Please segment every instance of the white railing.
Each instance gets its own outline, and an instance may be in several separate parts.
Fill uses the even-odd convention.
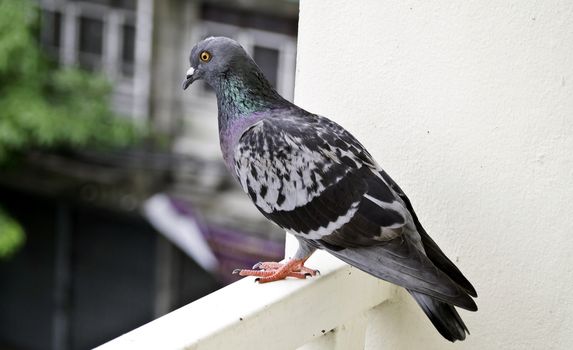
[[[321,276],[302,280],[291,279],[262,285],[254,283],[254,277],[245,278],[98,347],[97,350],[136,349],[188,349],[215,350],[228,349],[269,350],[292,350],[297,349],[312,350],[325,349],[350,350],[364,348],[367,323],[366,312],[394,296],[396,287],[357,270],[322,252],[317,252],[307,262],[308,266],[320,269]]]

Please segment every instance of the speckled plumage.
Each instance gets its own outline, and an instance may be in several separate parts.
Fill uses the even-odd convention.
[[[226,38],[210,38],[196,45],[191,54],[192,76],[188,76],[184,88],[197,78],[203,78],[216,90],[219,112],[219,128],[221,148],[226,165],[263,215],[296,236],[301,246],[295,256],[305,259],[315,249],[323,249],[345,261],[373,275],[404,287],[410,292],[442,335],[452,341],[465,339],[467,328],[455,310],[454,305],[470,310],[478,310],[471,296],[478,296],[472,285],[443,253],[422,227],[409,200],[397,184],[387,175],[366,150],[350,133],[329,119],[310,113],[283,99],[270,85],[254,62],[236,42]],[[211,52],[214,58],[209,62],[199,62],[198,52]]]

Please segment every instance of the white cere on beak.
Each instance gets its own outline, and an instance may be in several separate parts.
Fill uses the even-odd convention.
[[[192,67],[190,67],[187,71],[186,76],[189,77],[193,75],[194,74],[194,70],[196,70]]]

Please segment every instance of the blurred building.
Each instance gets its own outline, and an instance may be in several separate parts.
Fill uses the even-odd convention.
[[[220,287],[229,281],[231,269],[263,259],[276,259],[282,255],[283,232],[266,221],[229,177],[222,163],[218,143],[215,95],[205,84],[197,83],[184,93],[181,84],[188,66],[188,53],[194,43],[207,36],[222,35],[237,39],[254,58],[279,92],[289,99],[293,97],[297,29],[298,1],[280,0],[215,1],[167,0],[38,0],[42,12],[39,39],[47,52],[63,65],[75,65],[104,74],[114,83],[113,105],[117,111],[138,123],[147,124],[163,136],[164,143],[150,142],[135,150],[100,153],[88,150],[28,153],[20,166],[0,175],[0,199],[3,206],[23,224],[27,233],[27,244],[13,259],[0,265],[0,349],[87,349],[95,346]]]

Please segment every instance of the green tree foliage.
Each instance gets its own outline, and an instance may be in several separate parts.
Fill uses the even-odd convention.
[[[110,86],[103,77],[72,68],[59,68],[45,59],[33,34],[33,30],[38,12],[29,0],[0,0],[0,162],[6,159],[10,153],[31,147],[46,147],[58,145],[81,146],[123,146],[133,141],[136,136],[132,125],[126,121],[115,117],[109,106]]]
[[[77,69],[59,67],[45,57],[34,34],[39,20],[39,12],[34,2],[27,0],[0,0],[0,172],[2,166],[9,158],[30,148],[69,147],[118,147],[125,146],[133,142],[139,134],[131,123],[124,118],[117,118],[110,109],[109,101],[111,86],[103,77]],[[22,229],[12,220],[0,211],[0,257],[23,241]]]

